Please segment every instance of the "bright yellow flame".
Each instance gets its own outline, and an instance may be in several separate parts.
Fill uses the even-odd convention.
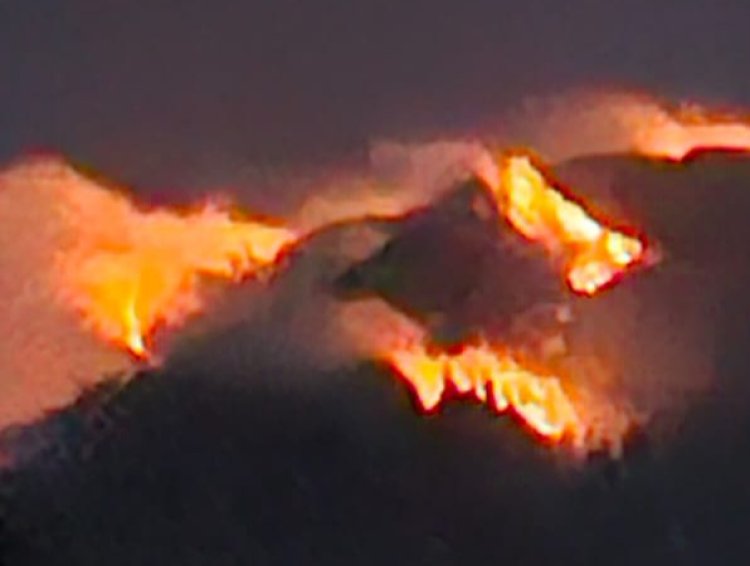
[[[297,238],[290,230],[257,222],[231,219],[227,212],[208,207],[194,213],[177,213],[165,210],[139,211],[122,195],[96,188],[86,191],[79,189],[71,193],[66,216],[77,237],[59,253],[58,271],[61,295],[67,303],[79,312],[95,331],[139,357],[147,356],[146,338],[158,324],[174,325],[201,308],[198,286],[201,275],[237,279],[275,261],[281,250]]]
[[[538,374],[524,367],[510,355],[486,345],[466,346],[456,353],[430,353],[422,345],[393,350],[385,356],[387,362],[412,386],[424,410],[434,409],[441,401],[448,385],[452,385],[459,394],[472,396],[481,402],[486,402],[490,397],[492,406],[499,414],[511,409],[518,418],[538,435],[552,442],[558,442],[565,438],[578,442],[583,438],[584,427],[558,377]]]
[[[506,157],[501,161],[499,182],[492,186],[500,211],[522,235],[545,246],[554,256],[563,258],[566,263],[566,276],[569,286],[578,293],[592,295],[641,258],[644,251],[644,244],[637,239],[604,227],[595,220],[579,205],[567,199],[548,182],[527,156],[514,155]]]
[[[122,320],[124,333],[123,337],[126,344],[132,353],[138,357],[145,357],[147,353],[140,321],[137,314],[135,300],[133,296],[133,301],[128,304],[125,309]]]

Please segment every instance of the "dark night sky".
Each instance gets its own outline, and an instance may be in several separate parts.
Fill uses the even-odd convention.
[[[642,87],[659,93],[750,103],[750,87],[745,56],[750,46],[746,26],[749,9],[743,1],[526,2],[489,1],[355,2],[153,0],[145,4],[114,0],[0,1],[0,157],[7,159],[29,148],[51,147],[119,179],[142,185],[191,185],[191,172],[250,163],[298,163],[356,153],[374,136],[475,127],[530,94],[550,94],[564,88],[606,84]]]

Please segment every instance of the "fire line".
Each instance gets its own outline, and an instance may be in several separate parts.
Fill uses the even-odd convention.
[[[423,409],[427,411],[432,410],[440,403],[449,385],[462,396],[471,396],[483,403],[488,403],[498,413],[512,411],[524,424],[541,437],[551,442],[559,442],[565,437],[576,439],[581,438],[583,426],[558,377],[552,375],[538,374],[525,367],[508,353],[485,344],[463,346],[457,353],[431,352],[421,345],[395,350],[385,356],[386,361],[413,388]]]
[[[565,198],[532,163],[528,156],[512,155],[501,158],[498,183],[493,184],[491,188],[499,210],[519,233],[529,240],[540,243],[554,256],[562,259],[565,265],[565,274],[568,285],[576,293],[592,295],[623,273],[643,256],[645,245],[639,240],[603,226],[595,220],[579,205]]]

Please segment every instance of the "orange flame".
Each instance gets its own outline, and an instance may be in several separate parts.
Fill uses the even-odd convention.
[[[547,97],[532,97],[525,100],[521,111],[506,116],[507,140],[528,145],[555,163],[590,156],[625,152],[679,162],[695,150],[716,149],[750,152],[750,115],[745,111],[726,106],[717,108],[704,106],[691,102],[672,103],[643,92],[596,89],[580,89]]]
[[[414,347],[395,350],[386,355],[386,360],[413,388],[423,409],[431,410],[438,406],[449,383],[461,395],[470,395],[484,404],[491,397],[492,408],[499,413],[510,410],[539,436],[552,442],[557,442],[567,437],[577,442],[582,438],[584,427],[571,401],[556,376],[538,374],[524,367],[510,355],[486,345],[465,346],[455,354],[440,352],[432,354],[420,345]]]
[[[650,156],[677,161],[681,161],[694,150],[705,148],[718,148],[742,151],[750,151],[750,122],[715,114],[697,105],[684,105],[674,112],[651,106],[633,106],[621,108],[619,118],[632,133],[631,143],[635,152]]]
[[[95,331],[139,357],[147,357],[146,339],[157,325],[177,323],[202,308],[197,286],[201,275],[237,279],[273,262],[281,250],[297,238],[287,229],[253,221],[231,219],[228,213],[209,206],[194,213],[176,213],[165,210],[139,211],[122,195],[98,189],[78,190],[70,192],[66,217],[77,237],[59,254],[57,266],[62,298],[83,316]]]
[[[566,276],[569,286],[577,293],[592,295],[644,256],[644,245],[641,241],[605,227],[592,218],[580,205],[567,199],[548,182],[527,156],[514,155],[502,159],[498,179],[491,186],[501,212],[518,232],[530,240],[540,242],[556,257],[563,257],[566,262]]]

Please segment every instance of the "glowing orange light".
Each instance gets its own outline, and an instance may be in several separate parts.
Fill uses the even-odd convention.
[[[164,210],[138,211],[123,195],[98,189],[71,192],[67,217],[77,237],[59,254],[58,271],[61,293],[65,302],[81,313],[91,327],[107,339],[125,347],[138,357],[147,357],[146,338],[157,324],[174,324],[202,308],[197,286],[201,275],[233,279],[248,275],[262,266],[272,263],[283,248],[296,239],[290,230],[253,221],[231,219],[227,212],[209,206],[197,212],[181,214]]]
[[[498,182],[492,186],[500,209],[514,228],[527,238],[541,243],[555,256],[564,258],[566,262],[566,278],[571,288],[579,293],[592,295],[643,256],[644,246],[641,241],[604,227],[595,220],[579,205],[567,199],[548,182],[527,156],[514,155],[504,158],[501,163]]]
[[[385,357],[387,362],[412,386],[424,410],[431,410],[439,404],[449,383],[459,394],[470,395],[483,403],[491,399],[492,408],[500,413],[510,410],[538,435],[554,443],[568,437],[574,440],[581,439],[583,432],[583,426],[559,379],[551,375],[540,375],[524,367],[508,354],[486,345],[466,346],[456,353],[430,353],[422,345],[390,351]]]
[[[747,121],[716,115],[697,105],[685,105],[673,113],[661,108],[633,105],[621,109],[620,119],[632,133],[631,143],[634,151],[649,156],[679,161],[683,159],[693,150],[705,148],[717,148],[744,151],[750,151],[750,125]]]

